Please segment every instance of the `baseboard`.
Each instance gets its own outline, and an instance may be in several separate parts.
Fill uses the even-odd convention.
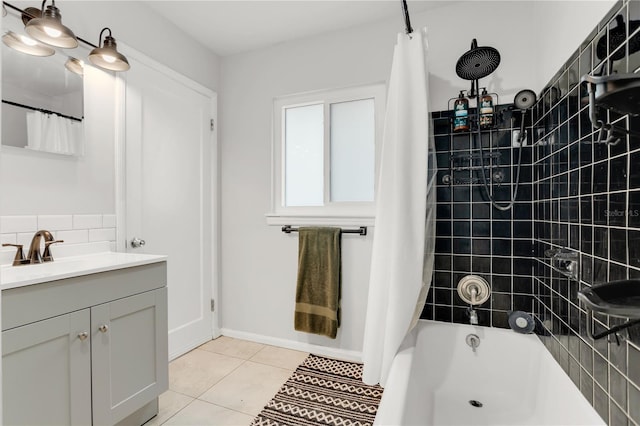
[[[362,352],[329,347],[285,339],[278,338],[257,334],[234,330],[225,328],[220,329],[222,335],[225,336],[259,343],[286,348],[328,357],[354,362],[362,362]]]

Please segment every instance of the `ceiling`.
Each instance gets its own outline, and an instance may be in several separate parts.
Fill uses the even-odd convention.
[[[151,0],[144,3],[172,22],[190,36],[220,56],[226,56],[262,48],[287,41],[321,34],[378,21],[398,18],[399,29],[404,27],[401,0],[299,0],[279,1],[263,0],[253,1],[235,0],[165,1]],[[427,0],[408,1],[409,13],[419,12],[441,5],[446,2]]]

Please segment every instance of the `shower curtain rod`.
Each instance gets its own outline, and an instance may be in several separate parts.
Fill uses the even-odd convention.
[[[10,101],[4,100],[3,98],[2,103],[3,103],[22,108],[41,112],[47,114],[51,114],[56,115],[63,118],[69,119],[75,121],[81,122],[84,121],[80,118],[75,117],[52,111],[40,108],[30,106]]]
[[[358,234],[362,236],[366,236],[367,234],[367,228],[366,226],[362,226],[358,228],[360,229],[341,229],[341,233],[352,234]],[[286,225],[281,228],[282,232],[289,234],[289,233],[294,232],[298,232],[300,228],[294,228],[290,225]]]
[[[413,30],[411,26],[408,8],[406,0],[402,0],[402,4],[404,15],[406,34],[410,34],[414,31]]]

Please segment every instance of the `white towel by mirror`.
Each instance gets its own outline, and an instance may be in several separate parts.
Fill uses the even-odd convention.
[[[59,154],[81,156],[84,152],[84,129],[83,122],[79,122],[52,114],[46,114],[39,111],[32,111],[27,113],[27,129],[28,143],[27,148],[33,150]]]

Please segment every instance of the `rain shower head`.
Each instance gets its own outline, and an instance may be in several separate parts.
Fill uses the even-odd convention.
[[[464,53],[458,60],[456,64],[456,72],[459,77],[466,80],[477,80],[491,74],[498,66],[500,62],[500,54],[496,48],[485,46],[478,47],[476,39],[473,39],[470,50]]]

